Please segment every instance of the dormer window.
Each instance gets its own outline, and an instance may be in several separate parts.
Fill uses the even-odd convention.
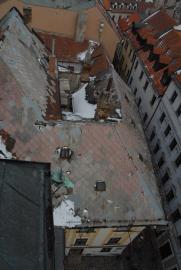
[[[153,69],[156,71],[158,71],[165,67],[167,65],[162,63],[161,64],[158,60],[156,61],[155,62],[153,66]]]

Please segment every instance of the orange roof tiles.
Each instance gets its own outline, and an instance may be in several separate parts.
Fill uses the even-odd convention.
[[[120,17],[118,21],[118,25],[120,29],[120,30],[125,31],[129,29],[132,25],[133,22],[138,22],[141,18],[139,14],[135,12],[136,13],[134,13],[127,18],[128,19],[122,18]]]
[[[169,64],[171,62],[172,58],[170,56],[164,55],[160,55],[159,59],[161,63],[165,64]]]
[[[82,52],[88,49],[89,43],[86,39],[84,42],[77,42],[74,40],[70,38],[60,36],[51,34],[52,33],[38,32],[38,34],[42,40],[45,44],[47,48],[51,51],[52,49],[52,42],[54,38],[55,40],[55,54],[59,61],[60,60],[73,62],[77,62],[77,55]]]
[[[176,21],[165,12],[162,10],[159,11],[153,15],[149,17],[147,18],[149,19],[145,19],[145,22],[152,26],[154,29],[154,35],[157,36],[158,36],[172,28],[172,27],[176,25]]]

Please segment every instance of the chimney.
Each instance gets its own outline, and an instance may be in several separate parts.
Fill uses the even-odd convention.
[[[78,16],[77,19],[76,27],[75,32],[76,30],[75,37],[75,41],[78,42],[83,42],[85,37],[85,33],[87,26],[87,13],[83,12],[81,12],[76,16]]]
[[[103,5],[106,10],[110,10],[110,0],[103,0]]]
[[[54,36],[52,39],[52,56],[55,56],[55,41],[56,41]]]

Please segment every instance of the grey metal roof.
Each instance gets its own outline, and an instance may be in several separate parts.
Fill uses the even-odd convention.
[[[54,270],[54,239],[52,213],[50,194],[50,180],[49,176],[50,168],[49,164],[4,160],[3,160],[0,160],[0,241],[0,269],[3,270],[13,269],[42,270]]]
[[[44,6],[52,8],[61,8],[75,10],[79,11],[90,8],[94,6],[95,6],[96,2],[95,0],[59,0],[53,0],[55,1],[49,0],[23,0],[23,3],[27,5],[35,5]]]

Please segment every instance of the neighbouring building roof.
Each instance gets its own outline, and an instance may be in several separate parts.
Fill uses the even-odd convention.
[[[18,95],[23,96],[22,101],[27,108],[29,112],[26,117],[28,117],[41,120],[42,118],[49,119],[60,118],[60,108],[59,95],[56,78],[56,74],[52,74],[52,71],[56,73],[56,59],[50,58],[49,60],[49,54],[42,42],[38,39],[36,35],[30,31],[24,23],[23,20],[16,9],[12,9],[0,22],[0,30],[2,33],[0,43],[0,64],[2,72],[1,74],[4,84],[4,90],[8,97],[8,87],[13,87],[13,89],[17,88],[18,92]],[[12,101],[12,108],[16,105],[14,99]],[[6,80],[10,82],[6,85]]]
[[[172,29],[163,35],[160,39],[154,41],[153,52],[158,58],[157,62],[164,65],[159,71],[154,69],[154,67],[155,61],[149,61],[148,59],[150,52],[150,51],[144,52],[146,51],[142,50],[139,52],[139,56],[142,61],[144,64],[155,85],[157,90],[160,95],[163,95],[167,87],[167,85],[163,85],[161,81],[165,71],[166,72],[167,72],[169,77],[170,76],[179,69],[181,68],[181,54],[180,50],[181,44],[181,36],[179,31],[174,29]],[[147,41],[149,43],[148,38]]]
[[[152,9],[154,8],[154,4],[151,2],[142,1],[132,0],[109,0],[107,1],[103,1],[104,8],[108,11],[110,11],[113,13],[118,13],[122,14],[126,13],[131,14],[135,12],[135,11],[139,13],[140,14],[144,14],[148,11],[146,10]]]
[[[0,266],[1,270],[14,269],[54,270],[54,235],[52,211],[50,187],[50,164],[38,163],[10,160],[0,160],[0,200],[1,204],[0,213],[0,230],[1,234],[0,241]]]
[[[73,10],[77,10],[78,11],[90,8],[94,6],[95,6],[96,2],[95,0],[59,0],[53,0],[55,1],[49,0],[23,0],[22,2],[27,5],[34,5],[45,6],[51,8],[61,8]]]
[[[143,19],[131,22],[127,20],[120,21],[120,27],[127,29],[126,35],[130,40],[133,47],[136,51],[148,75],[150,81],[152,81],[155,89],[158,95],[163,95],[167,87],[167,83],[163,83],[163,76],[167,76],[169,82],[169,76],[175,72],[176,70],[180,68],[181,59],[180,48],[181,38],[180,31],[174,28],[177,22],[168,15],[168,14],[161,10],[158,10],[151,15]],[[161,21],[165,21],[162,24]],[[137,14],[134,15],[137,17]]]
[[[78,62],[77,55],[87,50],[89,45],[89,43],[86,39],[84,42],[77,42],[74,40],[70,38],[65,37],[58,35],[56,35],[49,33],[38,31],[38,35],[42,40],[45,44],[47,48],[51,53],[52,51],[52,49],[53,39],[55,43],[54,53],[58,59],[59,60],[71,62]]]
[[[135,103],[130,90],[120,78],[113,68],[99,75],[95,81],[95,87],[114,92],[118,98],[121,118],[119,124],[86,121],[82,122],[50,121],[43,119],[41,110],[36,110],[36,95],[31,102],[32,92],[23,85],[21,80],[14,80],[15,73],[9,67],[9,62],[5,61],[2,54],[6,52],[3,46],[0,50],[0,58],[4,59],[0,61],[0,84],[4,90],[0,92],[1,101],[0,112],[1,117],[0,128],[14,141],[9,148],[8,141],[4,139],[5,147],[18,159],[42,162],[50,162],[52,175],[59,174],[60,180],[64,179],[64,186],[61,190],[61,208],[56,208],[59,214],[58,222],[62,220],[66,226],[73,227],[77,224],[81,226],[113,226],[136,224],[138,225],[165,224],[165,219],[152,167],[150,156]],[[74,153],[69,160],[60,157],[58,149],[66,146]],[[18,54],[24,70],[32,59],[28,58],[23,48]],[[106,191],[100,192],[95,191],[94,186],[99,179],[106,182]],[[34,70],[30,69],[27,80],[33,85],[34,81],[34,71],[41,72],[35,66]],[[14,44],[16,45],[23,32],[14,33]],[[8,61],[15,59],[13,63],[14,69],[20,68],[15,55]],[[104,109],[109,109],[110,104],[106,98],[110,96],[104,93],[105,99]],[[18,23],[13,27],[21,29],[23,23],[18,18]],[[39,67],[39,62],[34,58],[33,63]],[[14,11],[8,15],[17,18]],[[111,76],[113,84],[110,84],[109,76]],[[38,98],[42,98],[40,93]],[[31,37],[29,40],[31,45]]]
[[[118,23],[119,29],[123,32],[128,30],[132,25],[132,24],[137,22],[141,20],[141,18],[139,14],[135,12],[136,13],[131,14],[127,19],[123,18],[120,17]]]

